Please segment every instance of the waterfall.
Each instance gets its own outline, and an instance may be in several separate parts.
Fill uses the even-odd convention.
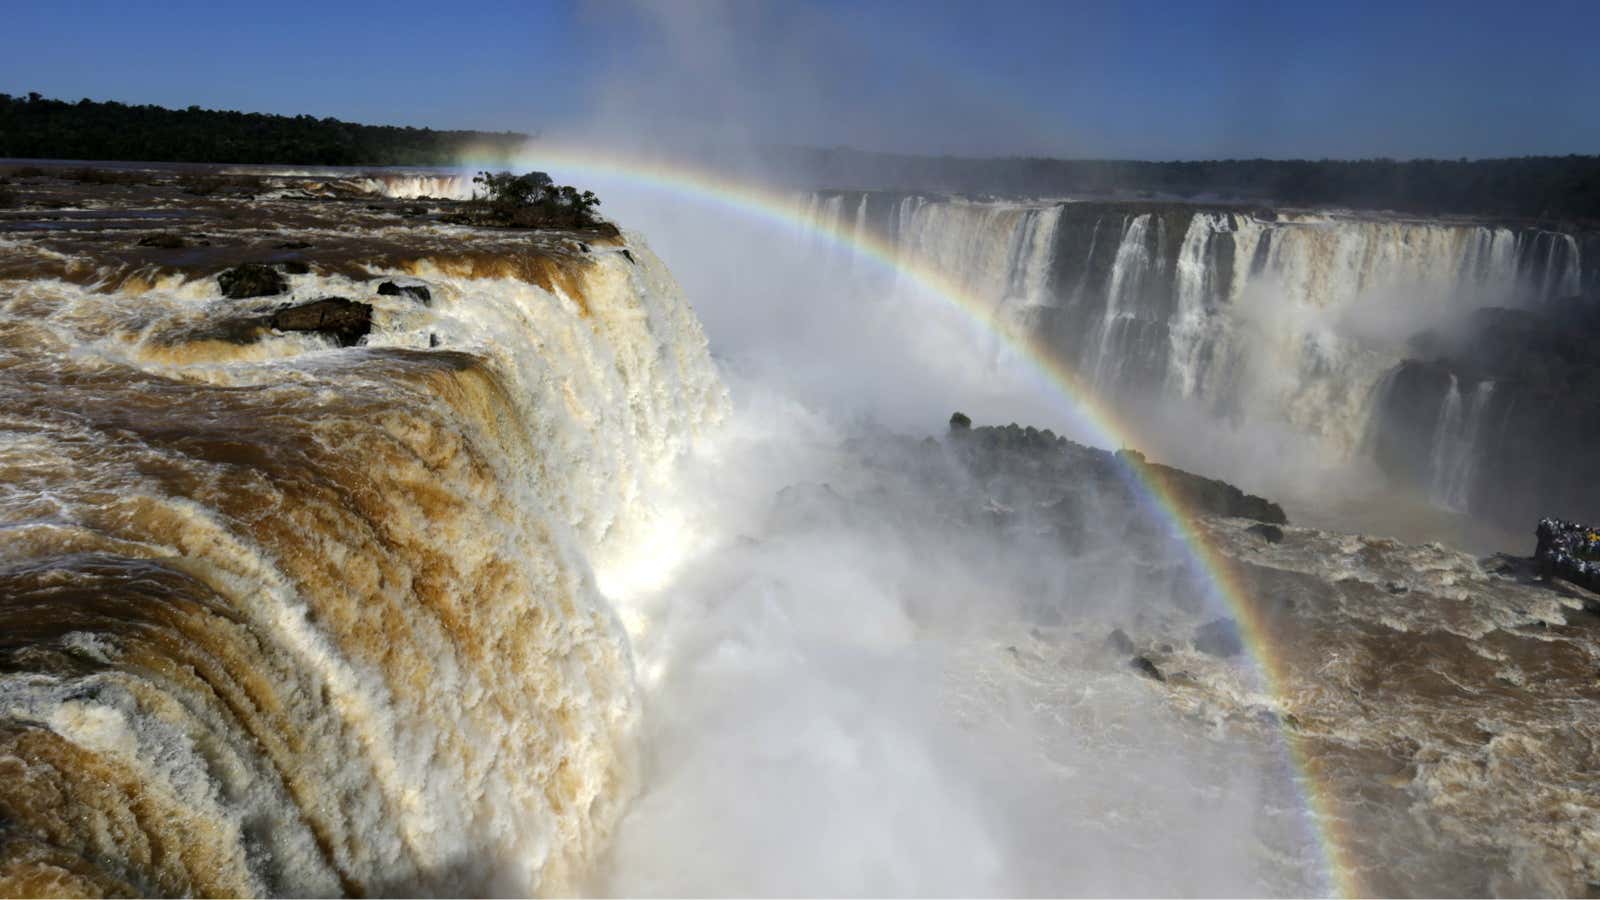
[[[1479,442],[1494,390],[1493,381],[1483,381],[1473,388],[1470,403],[1464,404],[1456,377],[1451,374],[1449,387],[1444,398],[1434,432],[1429,464],[1428,494],[1430,501],[1442,507],[1460,512],[1469,512],[1474,465],[1481,452]]]
[[[1222,414],[1235,425],[1260,424],[1304,437],[1306,452],[1331,466],[1362,455],[1380,381],[1410,354],[1406,341],[1413,333],[1486,306],[1538,307],[1577,292],[1590,274],[1574,235],[1527,227],[1348,214],[1256,211],[1111,202],[1028,203],[891,195],[886,231],[901,262],[938,271],[972,301],[994,309],[1005,330],[1028,336],[1032,347],[1075,369],[1100,392],[1148,391]],[[1444,506],[1463,507],[1472,490],[1474,456],[1461,449],[1479,427],[1472,410],[1488,405],[1493,388],[1485,382],[1453,412],[1435,447],[1440,456],[1423,486]],[[829,222],[850,210],[859,222],[871,218],[865,192],[821,195]]]
[[[1176,269],[1176,305],[1169,337],[1171,345],[1168,373],[1170,392],[1182,397],[1191,397],[1197,392],[1202,376],[1200,369],[1209,326],[1214,321],[1218,276],[1208,257],[1214,234],[1231,230],[1226,217],[1211,212],[1194,215],[1180,249]]]
[[[645,490],[726,405],[699,324],[648,247],[618,246],[426,255],[376,264],[362,275],[294,274],[288,296],[224,301],[215,278],[173,276],[103,292],[48,278],[8,283],[0,294],[0,465],[7,473],[0,499],[0,762],[7,784],[2,864],[13,890],[90,894],[568,893],[576,889],[630,799],[636,705],[629,645],[591,570],[637,523]],[[372,330],[358,347],[247,324],[282,303],[334,295],[370,304]],[[430,299],[378,294],[370,275],[426,285]]]
[[[1007,271],[1007,286],[1001,300],[1005,308],[1002,312],[1011,312],[1014,319],[1026,307],[1045,305],[1048,301],[1049,278],[1054,260],[1055,230],[1062,212],[1062,207],[1055,206],[1042,209],[1029,209],[1013,226]]]
[[[412,199],[426,197],[461,200],[468,199],[473,195],[474,187],[470,177],[455,175],[441,175],[393,173],[356,179],[355,184],[364,192],[397,199]]]
[[[1115,386],[1114,377],[1121,374],[1126,364],[1127,327],[1135,317],[1147,278],[1152,277],[1157,264],[1153,262],[1147,241],[1152,216],[1148,214],[1135,215],[1124,227],[1123,236],[1115,257],[1098,334],[1097,349],[1092,362],[1093,382],[1098,386]]]

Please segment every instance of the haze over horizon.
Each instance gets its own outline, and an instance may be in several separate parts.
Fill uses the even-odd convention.
[[[1583,99],[1600,81],[1600,60],[1583,45],[1600,21],[1600,6],[1556,0],[1519,6],[1431,3],[1330,6],[1208,3],[1177,9],[1150,3],[1056,5],[955,4],[937,8],[906,4],[651,3],[632,0],[476,4],[448,12],[416,2],[338,9],[291,0],[266,19],[254,4],[180,5],[138,10],[100,2],[80,3],[70,17],[55,7],[15,9],[7,16],[12,45],[0,65],[0,92],[334,117],[364,123],[606,136],[643,143],[703,141],[839,146],[878,152],[1131,159],[1486,157],[1591,153],[1600,147],[1600,113]],[[227,76],[252,66],[251,79]]]

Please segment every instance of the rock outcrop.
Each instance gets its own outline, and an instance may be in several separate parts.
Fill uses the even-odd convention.
[[[1246,493],[1231,484],[1164,465],[1149,462],[1137,451],[1123,449],[1116,455],[1145,478],[1188,508],[1222,516],[1254,519],[1260,522],[1276,525],[1286,524],[1288,520],[1280,505],[1264,498]]]
[[[959,451],[979,472],[1001,472],[1012,469],[1032,479],[1044,475],[1059,475],[1100,491],[1125,491],[1130,489],[1128,472],[1175,500],[1184,511],[1195,514],[1248,518],[1272,525],[1287,524],[1287,517],[1280,504],[1245,492],[1231,484],[1149,461],[1138,451],[1124,449],[1114,453],[1079,445],[1048,430],[1015,425],[972,427],[968,417],[958,412],[950,420],[950,438]]]
[[[283,275],[271,266],[254,263],[246,263],[224,271],[217,276],[219,286],[224,297],[237,300],[282,294],[287,290],[287,282]]]
[[[263,339],[272,331],[287,333],[317,333],[331,337],[342,347],[354,346],[372,330],[371,309],[369,304],[338,297],[327,297],[307,302],[281,306],[267,313],[229,318],[213,323],[202,332],[179,335],[181,339],[218,340],[238,344],[249,344]]]
[[[431,291],[424,285],[400,285],[393,281],[384,281],[378,286],[377,293],[381,296],[401,296],[406,297],[425,306],[431,305]]]
[[[1450,333],[1425,332],[1412,339],[1413,356],[1387,374],[1369,428],[1371,451],[1382,469],[1398,482],[1426,488],[1446,504],[1511,527],[1549,513],[1578,519],[1600,514],[1600,482],[1586,463],[1600,455],[1600,310],[1600,290],[1592,295],[1553,300],[1539,309],[1486,308],[1477,310],[1461,328]]]
[[[328,297],[307,303],[280,309],[270,316],[269,323],[272,328],[285,332],[316,332],[334,337],[341,346],[352,346],[371,331],[371,308],[368,304],[337,297]]]

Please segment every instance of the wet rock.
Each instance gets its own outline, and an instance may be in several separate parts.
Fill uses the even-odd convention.
[[[634,256],[628,248],[624,248],[619,251],[628,261],[631,264],[638,264]]]
[[[1283,529],[1273,524],[1259,523],[1249,527],[1247,531],[1260,537],[1270,544],[1278,544],[1283,540],[1284,534]]]
[[[218,275],[218,283],[224,297],[235,300],[282,294],[287,290],[287,283],[282,274],[272,267],[260,264],[248,263],[226,270]]]
[[[1192,511],[1230,517],[1247,518],[1274,525],[1287,524],[1288,520],[1281,506],[1264,498],[1246,493],[1231,484],[1160,464],[1148,462],[1142,454],[1130,449],[1118,450],[1116,456],[1140,476],[1176,498],[1183,507]]]
[[[332,336],[344,347],[353,346],[371,331],[371,308],[368,304],[337,297],[329,297],[307,303],[280,309],[273,313],[268,321],[272,328],[285,332],[315,332]]]
[[[136,243],[140,246],[167,249],[180,249],[189,245],[181,235],[169,233],[161,233],[143,237]]]
[[[1229,620],[1219,618],[1206,623],[1197,629],[1194,640],[1196,649],[1209,655],[1225,658],[1236,656],[1243,652],[1243,646],[1235,623]]]
[[[424,285],[399,285],[392,281],[385,281],[378,286],[377,293],[382,296],[400,296],[407,297],[426,306],[431,304],[431,291]]]
[[[1118,627],[1112,631],[1106,638],[1106,646],[1121,655],[1132,655],[1136,649],[1133,641]]]
[[[296,250],[309,248],[312,246],[311,242],[300,240],[282,242],[274,245],[274,249],[279,249]]]
[[[1298,718],[1291,713],[1285,713],[1281,714],[1271,709],[1262,707],[1256,710],[1256,718],[1263,724],[1273,727],[1300,730],[1302,726]]]
[[[1129,661],[1129,666],[1144,676],[1159,682],[1163,682],[1167,680],[1164,674],[1156,664],[1145,656],[1136,656]]]
[[[303,261],[297,260],[291,260],[279,264],[284,273],[294,275],[300,275],[309,274],[310,268],[308,264]]]
[[[1397,581],[1391,581],[1386,584],[1386,589],[1390,594],[1397,595],[1405,594],[1409,591],[1409,587],[1405,584]]]

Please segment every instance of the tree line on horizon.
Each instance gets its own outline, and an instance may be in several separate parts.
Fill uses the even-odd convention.
[[[1382,210],[1435,215],[1453,214],[1567,222],[1600,227],[1600,155],[1441,160],[1437,159],[1140,161],[1066,159],[1041,157],[971,158],[879,153],[843,148],[788,147],[767,149],[769,167],[800,186],[925,191],[1008,196],[1055,196],[1110,193],[1159,198]],[[530,136],[513,132],[441,131],[425,128],[366,125],[304,115],[291,116],[81,100],[73,103],[30,94],[22,98],[0,93],[0,157],[210,163],[367,166],[458,164],[463,157],[509,161]]]
[[[510,160],[529,138],[526,134],[356,124],[335,119],[204,109],[194,105],[180,111],[153,105],[130,105],[112,101],[60,101],[32,93],[24,97],[0,94],[0,158],[112,160],[119,161],[364,166],[457,164],[464,156]]]
[[[863,152],[847,148],[788,147],[774,150],[780,170],[788,170],[800,181],[840,188],[940,191],[961,194],[1038,197],[1117,193],[1156,199],[1210,200],[1321,208],[1383,210],[1432,215],[1467,215],[1578,223],[1600,228],[1600,154],[1468,160],[1413,159],[1315,160],[1236,159],[1205,161],[1082,160],[1034,157],[1000,158],[937,157]]]

